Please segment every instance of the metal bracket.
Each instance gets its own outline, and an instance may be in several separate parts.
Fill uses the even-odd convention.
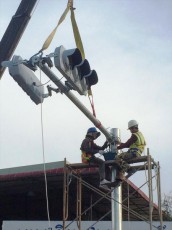
[[[60,93],[58,92],[62,93],[60,89],[58,88],[54,88],[49,85],[47,85],[48,92],[49,96],[52,96],[52,91],[53,91],[57,93]]]
[[[1,63],[2,67],[8,67],[8,68],[13,66],[16,65],[23,64],[24,60],[21,60],[17,62],[8,61],[4,61]]]

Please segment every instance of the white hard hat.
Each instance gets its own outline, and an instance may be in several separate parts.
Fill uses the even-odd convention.
[[[138,126],[138,122],[135,120],[130,120],[128,123],[128,129],[129,129],[134,126]]]

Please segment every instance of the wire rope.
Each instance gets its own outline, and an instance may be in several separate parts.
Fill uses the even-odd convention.
[[[36,86],[39,87],[43,86],[47,84],[52,80],[48,80],[48,81],[42,84]]]
[[[49,224],[49,227],[51,227],[50,219],[49,208],[48,190],[47,181],[46,168],[45,157],[44,136],[43,118],[43,107],[41,102],[41,133],[42,149],[43,162],[44,170],[44,174],[45,186],[46,200],[47,216]],[[41,73],[42,73],[40,69],[40,82],[41,80],[41,76],[42,78]]]

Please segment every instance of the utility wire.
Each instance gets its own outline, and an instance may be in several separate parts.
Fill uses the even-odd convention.
[[[35,86],[39,87],[43,86],[47,84],[52,80],[48,80],[48,81],[42,84],[38,85]]]

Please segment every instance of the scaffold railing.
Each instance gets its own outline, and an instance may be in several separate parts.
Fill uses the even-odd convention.
[[[63,230],[67,229],[68,226],[75,221],[77,222],[77,226],[79,230],[81,230],[82,215],[93,208],[96,204],[100,202],[104,199],[110,201],[112,200],[111,193],[115,188],[113,188],[109,191],[105,191],[90,184],[83,179],[81,173],[82,169],[89,168],[96,168],[99,166],[95,164],[90,164],[76,163],[72,164],[68,163],[65,158],[64,163],[64,174],[63,197]],[[150,230],[151,230],[155,227],[152,222],[152,214],[154,205],[153,202],[153,190],[152,181],[154,177],[156,177],[157,187],[158,210],[159,214],[160,227],[159,229],[163,230],[163,223],[161,203],[161,196],[160,173],[160,164],[154,161],[150,154],[149,149],[147,149],[147,155],[136,158],[137,159],[127,160],[127,163],[130,164],[131,168],[136,170],[136,172],[146,170],[148,171],[148,176],[147,180],[144,184],[148,183],[149,195],[149,219],[137,213],[133,210],[131,210],[126,206],[124,205],[124,201],[129,198],[131,194],[127,194],[129,196],[122,200],[121,205],[123,209],[127,211],[131,214],[136,216],[139,219],[146,222],[150,225]],[[70,180],[72,177],[76,179],[77,182],[76,185],[77,202],[76,207],[76,218],[67,225],[65,222],[68,218],[68,210],[69,188]],[[100,195],[100,198],[89,206],[88,208],[82,211],[82,187],[84,186],[91,190]],[[116,160],[105,161],[105,165],[117,167],[117,163]],[[111,210],[110,210],[98,220],[96,221],[94,225],[98,222],[102,220],[103,218],[111,213]],[[153,169],[156,169],[156,173],[153,177],[152,172]],[[144,164],[135,165],[131,165],[135,163],[142,163]],[[123,181],[120,186],[125,182]],[[119,202],[116,199],[115,202]],[[128,179],[125,180],[128,182]],[[117,230],[119,229],[114,229]]]

